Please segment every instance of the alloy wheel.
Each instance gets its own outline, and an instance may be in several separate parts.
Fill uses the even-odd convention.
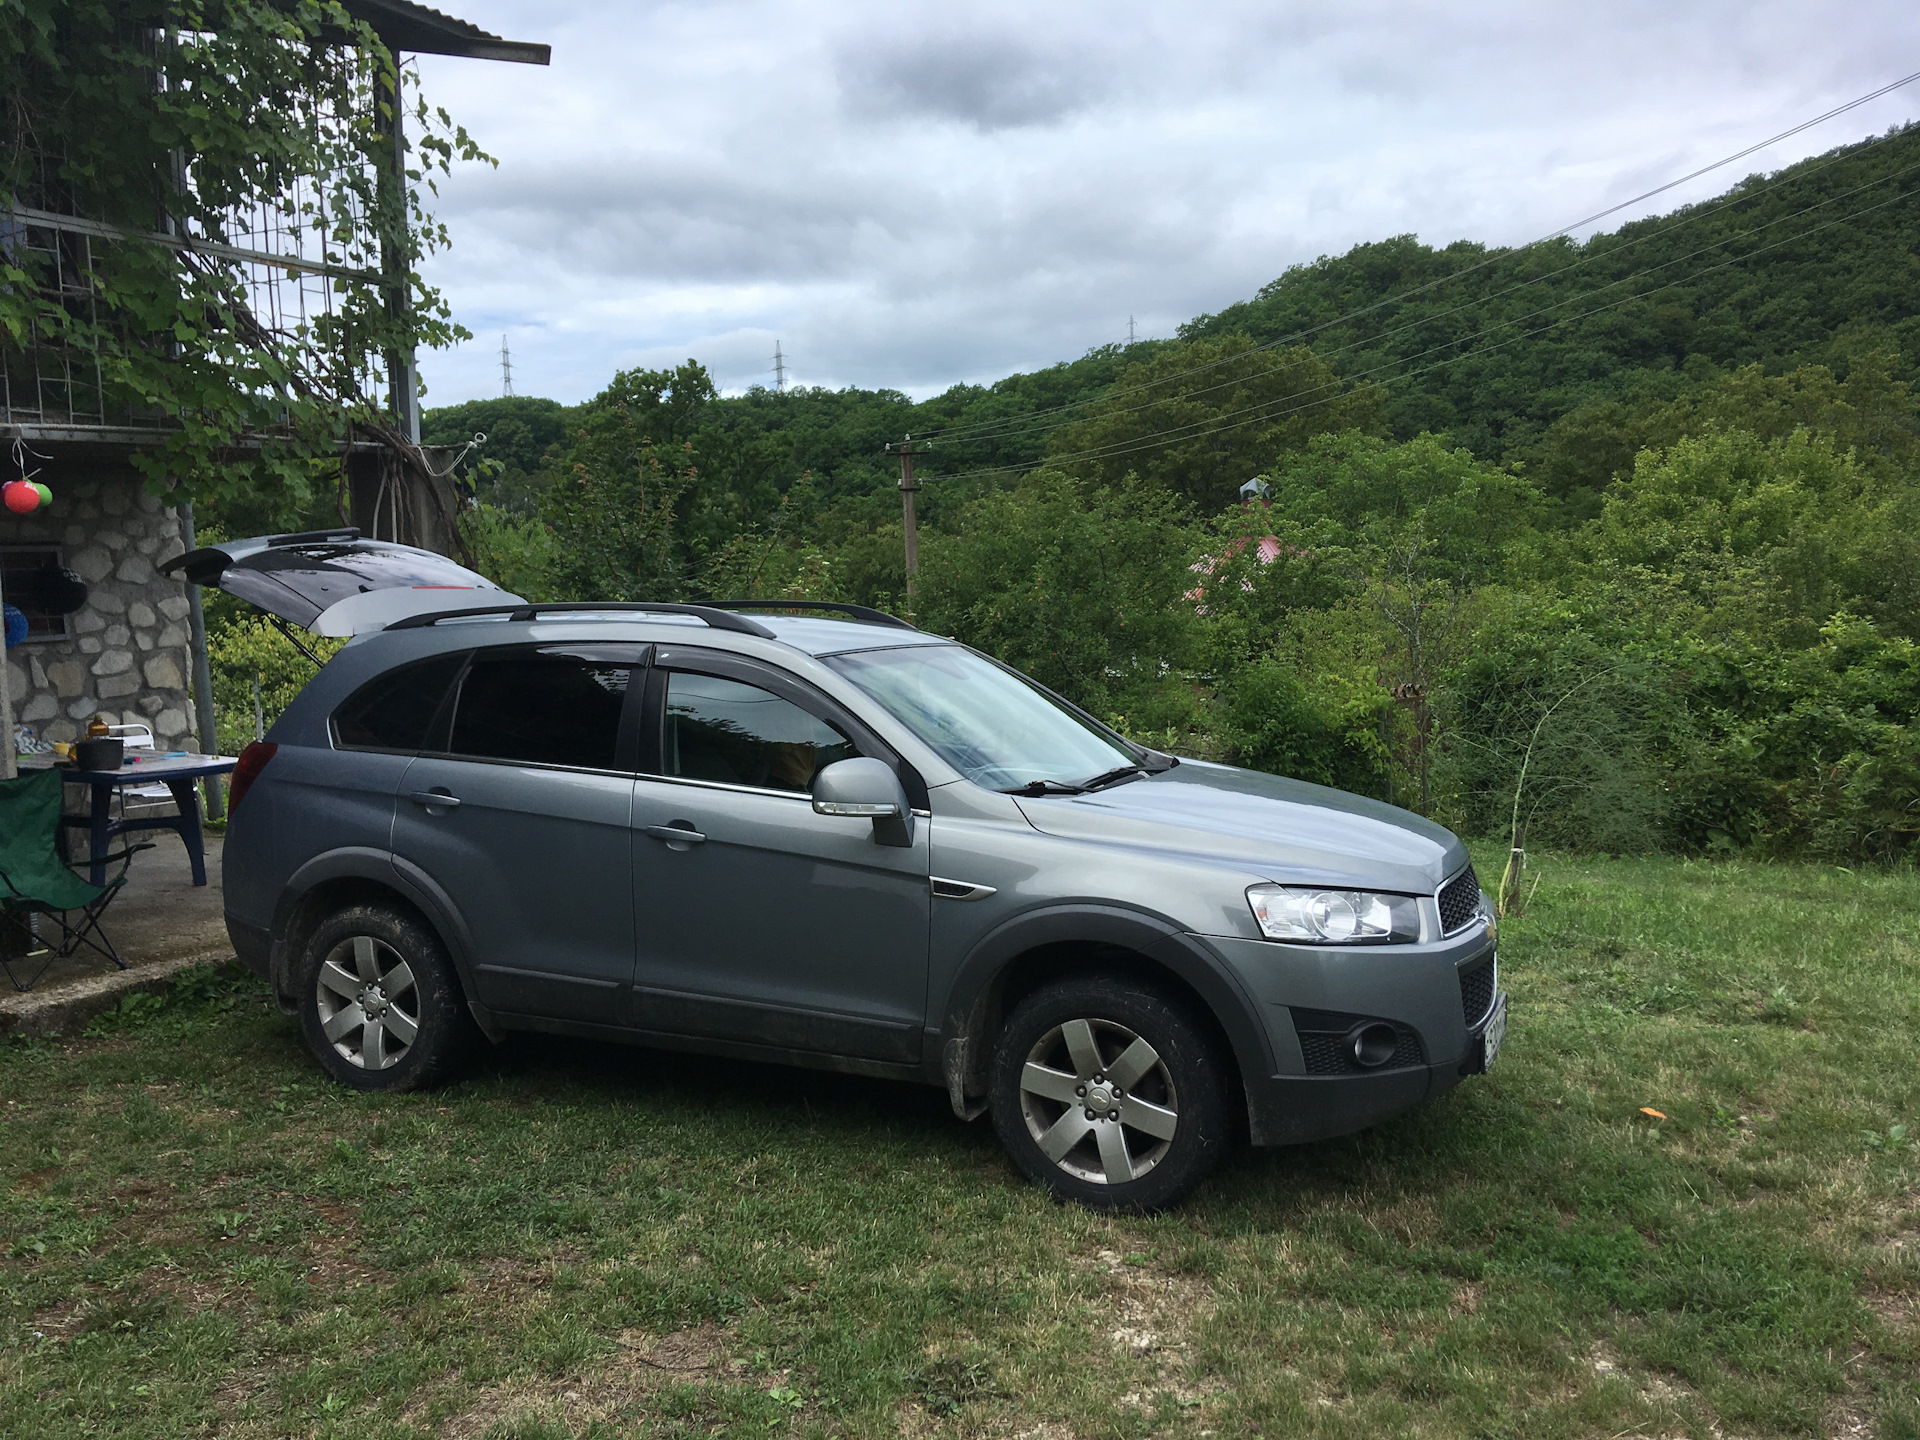
[[[1115,1021],[1088,1018],[1071,1020],[1046,1032],[1030,1050],[1020,1076],[1020,1105],[1028,1131],[1043,1154],[1067,1174],[1093,1183],[1123,1184],[1149,1173],[1167,1154],[1179,1124],[1178,1100],[1168,1068],[1148,1040]]]
[[[364,934],[349,936],[331,949],[319,967],[317,983],[318,1012],[322,1030],[338,1054],[362,1069],[381,1070],[397,1064],[409,1051],[420,1031],[421,1000],[412,968],[397,950],[382,940]]]

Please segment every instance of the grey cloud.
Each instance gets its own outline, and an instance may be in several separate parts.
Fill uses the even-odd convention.
[[[601,7],[574,0],[466,0],[460,13],[493,31],[555,43],[551,71],[423,58],[429,98],[447,105],[503,163],[456,174],[440,205],[455,242],[429,269],[477,340],[424,362],[438,403],[497,391],[499,332],[511,334],[517,389],[574,400],[599,390],[616,367],[702,358],[728,388],[767,381],[776,337],[804,382],[931,390],[1049,364],[1124,336],[1129,312],[1149,335],[1247,296],[1291,265],[1393,233],[1518,244],[1893,78],[1886,56],[1920,49],[1920,9],[1889,0],[1832,10],[1787,0],[1626,0],[1606,8],[1495,1],[1465,10],[1438,0],[1243,1],[1177,9],[1140,0],[1059,0],[1045,8],[996,0],[919,7],[868,0],[742,0]],[[1736,168],[1770,169],[1915,114],[1920,97],[1900,94]],[[1655,210],[1712,194],[1740,177],[1729,170],[1657,201]]]
[[[1006,34],[947,34],[849,40],[837,58],[836,70],[844,104],[854,115],[884,117],[915,115],[962,122],[984,132],[1054,123],[1086,107],[1105,90],[1099,65],[1083,54],[1043,53],[1028,41]]]

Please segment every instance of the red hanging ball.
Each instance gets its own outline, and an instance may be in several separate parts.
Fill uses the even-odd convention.
[[[31,513],[41,505],[41,497],[35,486],[23,480],[15,480],[0,488],[0,498],[9,510],[22,515]]]

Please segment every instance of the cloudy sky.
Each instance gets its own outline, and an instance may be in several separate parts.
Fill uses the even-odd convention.
[[[553,45],[551,69],[422,56],[422,82],[501,164],[458,171],[438,204],[455,242],[429,269],[476,340],[424,359],[432,406],[500,393],[500,336],[510,340],[516,392],[580,401],[619,369],[699,358],[728,392],[769,383],[776,340],[795,383],[899,388],[918,396],[1055,362],[1125,337],[1130,315],[1143,338],[1245,297],[1292,265],[1388,234],[1519,244],[1754,143],[1920,68],[1920,7],[1907,0],[1611,0],[1606,4],[1336,0],[1198,4],[703,0],[696,4],[435,0],[492,32]],[[1653,212],[1920,114],[1920,82],[1641,207]]]

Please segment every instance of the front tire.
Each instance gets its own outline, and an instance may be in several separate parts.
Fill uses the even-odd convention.
[[[1060,1197],[1096,1209],[1148,1212],[1172,1206],[1192,1191],[1223,1158],[1232,1134],[1224,1058],[1205,1027],[1163,991],[1131,980],[1089,976],[1060,980],[1022,999],[1003,1027],[992,1065],[991,1108],[997,1132],[1019,1170]]]
[[[310,934],[297,982],[304,1038],[316,1059],[337,1081],[361,1091],[403,1091],[431,1086],[448,1078],[472,1050],[478,1034],[443,943],[418,917],[392,906],[354,905],[331,914]]]

